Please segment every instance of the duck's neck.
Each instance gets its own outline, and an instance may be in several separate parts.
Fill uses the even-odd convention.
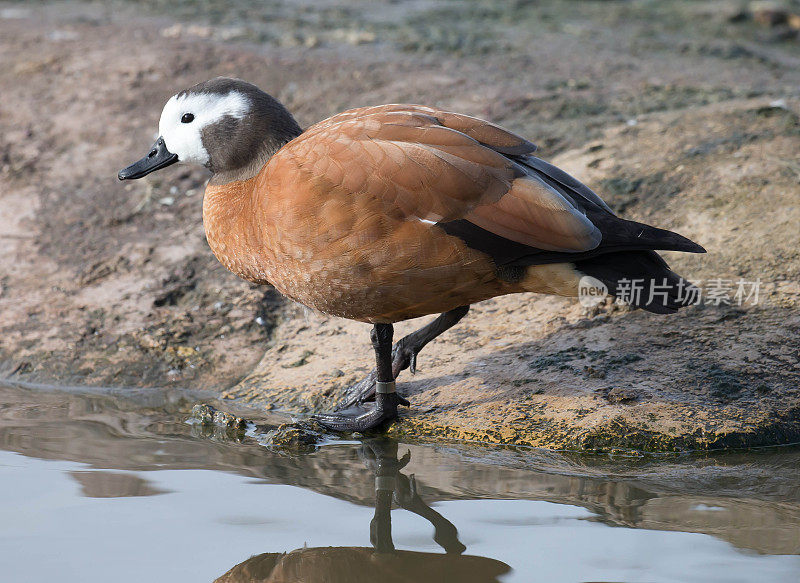
[[[215,171],[209,182],[209,186],[223,186],[230,183],[247,181],[258,175],[274,154],[300,133],[295,134],[293,133],[281,137],[273,136],[263,142],[256,152],[252,155],[248,161],[241,166],[236,168]]]
[[[250,97],[254,100],[253,111],[249,114],[245,123],[234,125],[220,123],[209,126],[204,130],[203,143],[207,150],[213,153],[208,167],[214,174],[210,183],[216,186],[237,181],[245,181],[257,175],[270,159],[274,155],[284,146],[302,133],[302,129],[290,113],[277,100],[262,92]]]

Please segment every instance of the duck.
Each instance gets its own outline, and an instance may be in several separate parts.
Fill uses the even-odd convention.
[[[370,337],[377,365],[365,378],[348,389],[342,407],[312,417],[325,428],[339,432],[374,431],[398,418],[398,408],[411,403],[397,392],[396,379],[405,368],[416,373],[417,356],[424,346],[465,318],[472,304],[505,294],[532,293],[577,297],[587,282],[606,295],[655,314],[669,314],[691,304],[699,289],[671,270],[657,250],[705,253],[704,247],[677,233],[619,217],[595,192],[568,173],[534,155],[538,148],[530,141],[498,125],[474,116],[421,105],[393,104],[361,107],[338,113],[303,130],[283,104],[260,88],[240,79],[219,77],[195,85],[172,96],[162,108],[157,139],[145,156],[117,173],[120,180],[137,179],[177,163],[205,166],[211,173],[202,202],[203,225],[210,249],[227,269],[249,282],[272,286],[289,298],[319,312],[371,324]],[[393,343],[394,323],[437,313],[435,320]]]

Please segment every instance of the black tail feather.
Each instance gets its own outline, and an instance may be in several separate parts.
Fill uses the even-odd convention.
[[[605,214],[590,214],[590,218],[603,234],[603,239],[601,247],[608,249],[619,247],[631,249],[645,249],[678,251],[694,253],[705,253],[706,251],[702,246],[677,233],[645,224],[627,220]]]

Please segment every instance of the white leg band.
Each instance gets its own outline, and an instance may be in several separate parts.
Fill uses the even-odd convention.
[[[390,394],[396,392],[396,382],[394,381],[385,382],[381,381],[376,381],[376,394]]]

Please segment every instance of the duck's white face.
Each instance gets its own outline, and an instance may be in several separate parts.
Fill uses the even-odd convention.
[[[216,175],[240,178],[249,172],[260,169],[272,155],[285,144],[302,133],[302,129],[279,102],[253,85],[238,79],[219,77],[196,85],[170,98],[162,110],[159,125],[159,136],[146,156],[118,172],[119,180],[137,179],[178,162],[204,165]]]
[[[166,104],[162,112],[159,124],[159,133],[165,144],[168,151],[176,155],[179,161],[207,165],[211,159],[203,143],[203,129],[220,121],[227,116],[238,120],[244,117],[250,109],[251,105],[247,97],[238,91],[231,91],[225,94],[213,93],[195,93],[187,92],[173,96]]]

